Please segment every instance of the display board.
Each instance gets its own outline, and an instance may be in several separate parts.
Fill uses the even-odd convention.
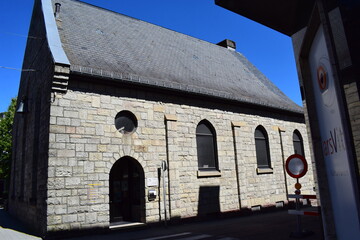
[[[334,73],[329,58],[323,27],[320,25],[314,38],[310,49],[308,62],[310,67],[312,88],[314,96],[314,102],[316,110],[321,139],[323,156],[325,161],[331,199],[335,221],[336,230],[338,239],[353,239],[354,236],[360,236],[360,228],[358,210],[356,203],[355,189],[351,174],[353,170],[350,168],[348,150],[346,146],[344,135],[344,128],[341,117],[337,93],[334,82]]]

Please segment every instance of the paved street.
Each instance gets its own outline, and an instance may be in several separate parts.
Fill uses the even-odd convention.
[[[29,231],[18,221],[9,215],[4,209],[0,208],[0,239],[3,240],[37,240],[41,239],[41,238],[31,235]]]
[[[265,239],[274,240],[293,239],[288,236],[296,229],[296,217],[293,215],[288,215],[286,211],[272,213],[256,214],[249,216],[240,217],[218,220],[171,226],[167,228],[161,227],[151,228],[130,232],[116,232],[105,235],[97,236],[90,236],[75,238],[71,240],[108,240],[117,239],[140,240],[160,240],[164,239],[169,240],[195,240],[199,239],[210,240],[263,240]],[[315,233],[302,239],[311,240],[322,240],[322,235],[319,217],[305,216],[302,219],[304,228]]]
[[[275,240],[296,239],[289,237],[291,233],[296,230],[296,216],[287,214],[287,211],[277,211],[279,212],[264,213],[260,214],[258,213],[248,216],[236,217],[217,220],[213,220],[183,224],[170,225],[166,228],[163,226],[153,226],[129,230],[115,230],[108,233],[96,235],[90,235],[78,237],[68,238],[68,240],[116,240],[120,239],[129,240],[199,240],[264,240],[264,239]],[[35,239],[40,239],[33,236],[23,234],[21,231],[26,232],[26,229],[21,226],[18,222],[13,219],[4,211],[0,209],[0,226],[4,227],[0,229],[0,240]],[[303,229],[314,231],[314,234],[301,239],[310,240],[321,240],[322,236],[320,222],[320,218],[311,216],[302,216]]]
[[[3,240],[32,240],[41,239],[41,238],[30,235],[20,232],[10,229],[5,229],[1,227],[0,228],[0,239]]]

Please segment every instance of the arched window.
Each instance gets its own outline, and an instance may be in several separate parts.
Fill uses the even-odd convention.
[[[270,154],[269,147],[268,136],[266,131],[262,126],[258,126],[255,130],[255,138],[256,152],[257,162],[258,168],[271,168]]]
[[[218,170],[217,150],[216,141],[216,135],[215,131],[213,127],[208,121],[204,120],[202,120],[198,125],[196,129],[196,138],[197,148],[198,162],[198,166],[199,170]]]
[[[302,137],[299,131],[297,130],[296,129],[293,133],[293,139],[294,153],[297,154],[304,156],[304,152],[303,141]]]

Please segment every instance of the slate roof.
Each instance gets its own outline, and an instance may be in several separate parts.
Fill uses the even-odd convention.
[[[147,85],[177,90],[270,107],[298,113],[303,113],[302,108],[296,104],[283,93],[240,53],[219,46],[208,42],[136,19],[75,0],[52,0],[53,5],[57,2],[62,4],[57,24],[63,48],[70,62],[70,70],[74,73],[85,73],[121,81],[129,81]],[[100,81],[105,81],[102,77]]]

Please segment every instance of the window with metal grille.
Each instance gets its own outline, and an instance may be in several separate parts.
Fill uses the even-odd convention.
[[[196,129],[197,154],[198,156],[198,166],[199,170],[218,170],[217,150],[216,143],[216,136],[215,131],[211,124],[207,121],[206,120],[202,120],[198,125]]]
[[[255,130],[255,138],[256,152],[257,162],[258,168],[271,168],[270,154],[269,147],[268,137],[266,131],[262,126],[258,126]]]
[[[304,156],[304,152],[303,141],[302,137],[299,131],[297,130],[296,129],[293,133],[293,139],[294,153],[297,154]]]

